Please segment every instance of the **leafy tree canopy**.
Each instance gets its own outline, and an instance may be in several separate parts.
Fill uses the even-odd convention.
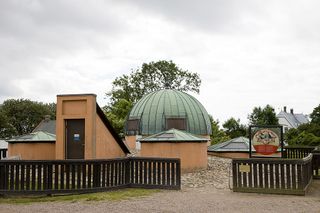
[[[318,124],[320,125],[320,104],[315,108],[314,108],[313,112],[310,114],[311,122],[311,123]]]
[[[263,108],[259,107],[254,107],[254,108],[251,114],[248,115],[248,120],[249,118],[250,125],[278,125],[278,119],[276,116],[274,108],[269,105],[267,105]]]
[[[39,102],[32,101],[27,99],[9,99],[5,101],[0,106],[0,115],[1,119],[0,132],[0,138],[6,138],[11,137],[17,135],[21,135],[29,133],[35,128],[44,117],[45,115],[49,115],[53,118],[55,118],[55,108],[56,108],[54,103],[46,104]]]
[[[236,119],[232,117],[231,118],[224,122],[223,125],[222,125],[225,130],[226,135],[228,135],[232,140],[232,138],[236,138],[242,136],[246,136],[247,134],[247,129],[245,125],[241,124],[240,123],[240,119]]]
[[[110,102],[104,109],[108,117],[112,124],[116,129],[119,134],[123,131],[124,124],[126,117],[134,103],[141,99],[143,95],[155,91],[162,89],[175,89],[181,91],[190,91],[199,93],[199,90],[201,82],[199,75],[180,68],[174,63],[171,61],[162,60],[157,62],[143,63],[141,68],[133,71],[128,75],[123,75],[115,79],[112,83],[112,90],[105,95],[110,98]]]
[[[219,120],[214,120],[212,116],[210,114],[209,117],[211,124],[212,130],[211,141],[211,145],[226,141],[230,139],[230,137],[220,128],[219,124]]]

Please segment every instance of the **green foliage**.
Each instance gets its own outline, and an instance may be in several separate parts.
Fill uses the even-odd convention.
[[[85,202],[91,202],[107,200],[112,201],[117,201],[124,200],[141,197],[149,196],[155,193],[160,192],[160,190],[148,189],[121,189],[123,190],[118,190],[106,192],[93,193],[83,194],[70,195],[58,196],[41,196],[9,197],[4,197],[0,198],[0,204],[29,204],[43,202],[76,202],[80,201]]]
[[[241,124],[240,123],[240,119],[236,119],[232,117],[231,118],[224,122],[223,125],[222,125],[225,130],[226,135],[230,137],[232,140],[232,138],[236,138],[242,136],[246,136],[247,134],[247,129],[245,125]]]
[[[199,90],[201,82],[199,75],[196,73],[192,73],[186,70],[181,70],[174,62],[162,60],[157,62],[144,63],[141,68],[131,72],[129,75],[123,75],[115,79],[112,83],[112,90],[105,95],[110,98],[110,102],[104,109],[108,118],[119,134],[123,133],[125,119],[134,103],[141,99],[145,94],[162,89],[175,89],[181,91],[191,91],[199,93]]]
[[[171,61],[162,60],[157,62],[143,63],[141,68],[134,71],[129,75],[125,75],[116,78],[113,82],[113,87],[111,91],[106,94],[111,100],[112,104],[116,102],[121,99],[124,99],[133,103],[137,102],[144,95],[151,92],[163,89],[175,89],[181,91],[191,91],[199,93],[201,81],[198,74],[189,72],[189,71],[180,69],[176,64]]]
[[[9,138],[13,135],[15,135],[17,134],[16,129],[12,126],[14,125],[10,124],[8,117],[1,111],[0,112],[0,138],[3,139]]]
[[[211,141],[211,145],[226,141],[230,139],[230,138],[221,128],[220,130],[219,122],[218,120],[214,120],[212,116],[210,114],[209,117],[211,124],[212,130]]]
[[[292,128],[287,131],[284,136],[285,140],[287,141],[289,145],[302,145],[319,146],[320,144],[320,125],[312,123],[307,123],[309,124],[304,124],[300,125],[297,129]]]
[[[0,134],[0,138],[6,138],[11,137],[17,135],[21,135],[29,133],[35,128],[44,117],[45,115],[49,115],[54,118],[55,116],[55,104],[45,104],[40,102],[36,102],[26,99],[9,99],[4,101],[0,108],[1,119]]]
[[[274,108],[269,105],[267,105],[263,108],[259,107],[254,107],[254,108],[251,114],[248,115],[248,120],[249,118],[250,125],[278,125],[278,118],[277,118],[275,113]]]
[[[312,123],[320,125],[320,104],[315,108],[314,108],[313,112],[310,114],[311,122]]]
[[[119,101],[115,102],[113,106],[108,106],[104,107],[104,111],[106,112],[106,115],[109,120],[116,131],[121,137],[125,136],[123,134],[123,129],[127,115],[130,110],[132,107],[132,102],[128,101],[124,99],[120,99]]]

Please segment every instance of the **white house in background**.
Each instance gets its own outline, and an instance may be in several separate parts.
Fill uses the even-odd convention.
[[[2,140],[0,140],[0,149],[7,149],[8,147],[8,143],[6,141]]]
[[[301,113],[297,114],[294,113],[293,109],[290,109],[290,114],[288,111],[287,113],[286,105],[283,110],[277,115],[278,121],[279,119],[279,124],[283,126],[284,132],[292,128],[297,128],[299,125],[304,124],[309,122],[308,116]]]

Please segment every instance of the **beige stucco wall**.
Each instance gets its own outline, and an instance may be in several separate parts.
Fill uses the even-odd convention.
[[[56,159],[65,159],[65,119],[85,119],[85,151],[84,155],[85,159],[92,159],[96,158],[96,140],[95,136],[96,112],[96,95],[92,94],[86,95],[58,95],[57,98],[56,126]]]
[[[121,148],[115,140],[109,131],[105,126],[97,113],[96,104],[96,95],[92,94],[87,94],[83,95],[58,95],[57,98],[56,126],[56,159],[65,159],[65,119],[85,119],[85,149],[84,158],[87,159],[108,158],[121,157],[125,156],[125,154]]]
[[[136,137],[135,135],[133,136],[125,136],[125,142],[127,146],[128,146],[130,150],[134,150],[136,147]]]
[[[126,154],[123,151],[117,142],[113,137],[110,132],[105,126],[99,116],[96,116],[96,158],[100,159],[104,158],[108,158],[125,157]]]
[[[146,157],[157,157],[176,158],[180,158],[181,162],[181,172],[189,172],[197,170],[202,170],[207,168],[207,143],[194,143],[190,142],[182,143],[176,143],[168,142],[166,143],[141,143],[141,156]]]
[[[16,156],[20,156],[22,160],[54,160],[55,158],[55,143],[9,143],[8,146],[8,155],[9,157]]]

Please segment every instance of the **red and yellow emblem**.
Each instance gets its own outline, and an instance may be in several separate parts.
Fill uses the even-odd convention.
[[[269,129],[261,129],[255,133],[252,139],[252,144],[256,151],[256,153],[259,153],[263,155],[270,155],[276,152],[277,152],[278,148],[279,148],[280,144],[279,136],[276,133]]]

